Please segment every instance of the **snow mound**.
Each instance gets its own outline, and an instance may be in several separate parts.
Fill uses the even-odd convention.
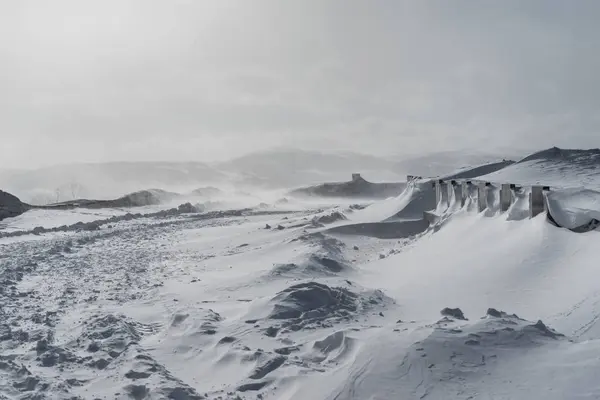
[[[322,226],[330,224],[340,221],[347,220],[346,216],[342,213],[338,211],[333,211],[328,214],[316,216],[311,221],[313,225],[318,226]]]
[[[271,271],[271,275],[279,277],[284,276],[290,277],[293,276],[297,277],[302,276],[314,276],[331,275],[339,273],[349,268],[348,266],[335,259],[324,256],[311,255],[307,261],[299,263],[294,263],[276,264]]]
[[[541,322],[533,323],[492,309],[484,319],[464,325],[457,325],[451,321],[443,320],[436,324],[433,332],[424,340],[414,344],[402,362],[400,369],[404,374],[397,385],[410,387],[412,396],[427,396],[433,398],[454,398],[464,391],[471,393],[470,388],[462,382],[469,381],[485,380],[487,375],[494,373],[499,364],[523,357],[528,349],[553,344],[557,341],[564,339],[563,335],[556,333]]]
[[[424,217],[425,212],[436,208],[436,196],[431,182],[427,181],[409,182],[406,189],[397,197],[384,200],[349,215],[348,223],[341,224],[331,228],[326,231],[332,234],[367,236],[382,239],[401,239],[421,234],[429,228],[430,224]]]
[[[600,225],[600,192],[588,189],[568,189],[564,190],[552,191],[546,194],[546,201],[548,209],[549,218],[557,225],[578,232],[583,232],[595,229]]]
[[[435,192],[431,183],[426,181],[420,181],[418,182],[411,182],[401,194],[395,197],[380,201],[361,210],[359,210],[348,216],[349,220],[354,223],[364,223],[381,222],[387,220],[412,219],[421,219],[423,216],[423,212],[435,208]]]
[[[219,326],[223,319],[221,315],[210,309],[188,309],[186,310],[178,310],[172,316],[168,329],[165,334],[175,341],[178,352],[184,353],[193,352],[197,347],[201,343],[207,344],[213,341],[213,336],[218,334]]]
[[[264,320],[272,324],[269,329],[276,336],[277,332],[294,331],[319,328],[330,327],[337,323],[351,321],[359,315],[374,309],[383,309],[393,301],[378,290],[367,290],[360,292],[352,291],[348,288],[338,287],[333,287],[317,282],[306,282],[290,286],[279,293],[270,300],[271,310]]]
[[[351,269],[343,253],[345,244],[338,239],[319,232],[302,236],[296,240],[302,241],[310,245],[312,250],[308,256],[303,256],[301,260],[297,262],[276,264],[269,274],[275,277],[287,277],[294,278],[328,276],[334,276],[342,272],[345,272]]]
[[[423,218],[423,212],[431,210],[436,207],[436,198],[435,191],[432,184],[429,182],[420,182],[411,184],[407,190],[407,202],[393,215],[387,218],[386,221],[409,220],[419,220]]]
[[[526,389],[514,387],[513,381],[521,371],[536,370],[536,357],[546,357],[548,352],[561,351],[562,347],[572,345],[566,338],[548,327],[541,321],[534,323],[491,308],[483,318],[469,322],[445,317],[429,327],[430,331],[421,328],[410,334],[405,333],[406,329],[395,329],[395,335],[381,336],[378,343],[372,343],[361,349],[355,359],[357,364],[349,369],[355,373],[330,393],[328,398],[363,399],[415,398],[442,399],[454,398],[461,399],[477,398],[481,393],[500,398],[516,398],[514,393],[521,393]],[[405,347],[404,343],[412,339],[414,334],[420,339]]]

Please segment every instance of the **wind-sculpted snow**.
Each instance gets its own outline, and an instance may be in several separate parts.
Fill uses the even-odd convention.
[[[515,372],[507,369],[527,370],[529,359],[548,352],[556,352],[560,346],[569,344],[565,336],[553,330],[540,321],[534,323],[495,309],[489,309],[487,315],[473,321],[465,321],[460,310],[456,309],[462,318],[446,317],[415,333],[420,339],[405,347],[398,345],[411,336],[401,339],[403,329],[395,329],[395,335],[382,335],[380,343],[374,342],[361,349],[355,360],[356,365],[352,368],[357,374],[349,376],[339,388],[330,388],[325,398],[363,399],[416,398],[446,399],[451,398],[467,399],[476,398],[481,393],[496,396],[512,393],[511,398],[521,390],[510,383],[509,377],[515,377]]]
[[[548,346],[548,351],[560,341],[565,339],[564,335],[555,332],[540,321],[535,323],[491,309],[485,318],[465,324],[446,318],[434,324],[432,333],[423,340],[412,345],[399,364],[397,372],[400,376],[397,382],[399,389],[396,395],[412,398],[465,398],[476,395],[491,375],[498,374],[503,365],[515,362],[521,358],[526,358],[528,350]]]
[[[121,215],[116,215],[109,218],[101,219],[88,222],[78,222],[74,224],[46,228],[41,226],[36,227],[30,230],[18,230],[6,232],[0,231],[0,238],[4,238],[17,237],[27,235],[40,235],[48,233],[67,232],[95,231],[99,230],[104,226],[112,227],[114,224],[125,221],[144,220],[158,220],[165,219],[167,224],[172,223],[169,220],[176,217],[188,217],[188,219],[201,219],[224,218],[246,215],[258,215],[263,214],[268,215],[287,214],[287,211],[265,211],[249,209],[243,209],[224,211],[217,211],[201,213],[201,209],[189,203],[185,203],[176,208],[172,208],[150,213],[128,213]]]
[[[411,182],[398,197],[387,199],[381,202],[349,214],[347,221],[338,224],[328,229],[328,233],[342,235],[354,235],[384,239],[403,239],[418,235],[426,231],[431,223],[423,217],[425,212],[436,208],[436,198],[434,189],[430,182]]]
[[[596,229],[600,226],[600,192],[587,189],[572,189],[570,190],[552,191],[546,195],[546,199],[548,210],[548,215],[556,225],[578,232],[585,232]]]
[[[562,161],[571,163],[575,165],[587,167],[595,167],[600,164],[600,149],[591,149],[587,150],[579,149],[563,149],[556,147],[551,148],[535,153],[526,157],[520,161],[521,163],[531,161]]]
[[[511,183],[526,185],[539,184],[563,188],[584,187],[588,189],[600,189],[600,150],[572,150],[552,148],[531,155],[512,165],[493,173],[483,175],[477,178],[494,182]]]
[[[577,234],[548,224],[545,218],[527,218],[528,188],[515,192],[516,199],[505,213],[498,211],[498,184],[488,187],[490,209],[482,214],[477,211],[476,190],[469,193],[464,206],[454,198],[429,221],[418,214],[436,208],[431,182],[414,180],[399,197],[357,205],[337,201],[265,203],[253,208],[208,212],[189,203],[173,209],[144,208],[135,214],[116,210],[68,215],[85,215],[80,223],[54,227],[55,221],[40,220],[40,228],[8,231],[26,222],[16,218],[0,234],[0,399],[205,399],[209,400],[314,399],[472,399],[483,397],[529,399],[599,398],[597,377],[600,373],[600,289],[598,277],[596,232]],[[587,222],[580,215],[595,219],[595,191],[552,191],[547,196],[549,213],[567,227]]]
[[[509,160],[504,160],[499,162],[487,164],[480,166],[468,168],[448,175],[443,175],[442,179],[448,180],[457,179],[469,179],[478,177],[489,174],[494,173],[512,165],[516,162]]]
[[[360,296],[345,288],[334,288],[314,282],[309,282],[292,286],[279,293],[273,300],[273,309],[267,318],[271,320],[284,320],[283,326],[295,330],[301,329],[323,323],[325,321],[339,321],[353,317],[355,313],[368,309],[374,306],[382,306],[385,302],[385,296],[379,292]]]
[[[331,213],[314,217],[311,222],[315,226],[321,227],[330,224],[341,221],[347,220],[347,217],[342,213],[338,211],[333,211]]]
[[[311,277],[334,276],[343,273],[347,273],[351,268],[344,254],[345,244],[341,241],[333,237],[318,232],[304,235],[294,240],[308,244],[311,248],[311,254],[304,256],[296,262],[281,263],[275,264],[270,273],[273,277],[287,277],[302,278]]]

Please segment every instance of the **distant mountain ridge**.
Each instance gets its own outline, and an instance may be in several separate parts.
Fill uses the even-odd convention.
[[[325,183],[304,188],[295,189],[289,193],[293,196],[310,196],[327,197],[350,198],[377,199],[382,199],[390,197],[399,196],[406,187],[406,182],[388,183],[375,183],[369,182],[363,178],[358,174],[354,174],[351,181],[345,182],[329,183]]]
[[[347,152],[327,152],[279,149],[255,153],[227,161],[210,163],[198,162],[120,162],[61,165],[33,170],[0,171],[0,188],[16,195],[31,204],[45,204],[82,198],[111,199],[136,191],[157,188],[177,192],[185,192],[202,187],[211,186],[217,188],[227,186],[246,188],[285,189],[329,182],[343,182],[353,173],[361,173],[368,181],[391,182],[403,181],[408,173],[429,176],[433,172],[444,173],[466,165],[478,165],[503,158],[498,156],[454,153],[441,153],[409,158],[383,157]]]
[[[282,154],[269,160],[264,154],[256,158],[245,157],[238,167],[232,160],[220,170],[215,167],[200,163],[133,163],[85,164],[78,166],[60,166],[53,170],[11,172],[12,179],[17,179],[19,184],[35,182],[46,177],[52,177],[52,173],[84,172],[95,171],[107,172],[98,180],[88,179],[91,190],[104,194],[98,197],[82,195],[88,189],[77,184],[66,187],[72,197],[66,200],[45,202],[53,209],[67,209],[76,207],[93,208],[128,207],[162,204],[179,197],[181,193],[207,197],[216,196],[222,193],[218,187],[209,186],[200,187],[194,183],[206,174],[212,179],[222,179],[234,183],[236,178],[247,184],[246,177],[258,172],[267,173],[273,168],[282,180],[286,172],[292,175],[299,173],[289,163],[301,165],[309,160],[318,160],[327,155],[297,154],[294,158],[289,154],[288,166],[276,166],[285,162],[286,155]],[[554,147],[530,155],[517,162],[505,160],[462,169],[449,175],[442,175],[448,179],[476,178],[495,182],[513,183],[526,185],[539,184],[561,187],[581,186],[600,190],[600,150],[561,149]],[[399,195],[405,187],[404,177],[390,183],[373,183],[363,178],[360,174],[353,172],[353,179],[349,181],[323,179],[318,184],[294,190],[290,194],[298,196],[385,198]],[[37,206],[26,199],[22,203],[17,192],[17,197],[7,191],[8,187],[2,186],[0,193],[0,213],[4,219],[15,216]],[[165,179],[167,184],[149,185],[145,187],[157,187],[161,189],[137,189],[133,191],[124,191],[115,195],[105,190],[107,176],[124,185],[116,187],[125,188],[127,183],[134,182],[138,185],[147,184],[140,181],[140,176],[149,176],[152,183]],[[323,177],[343,175],[348,177],[347,171],[361,171],[360,167],[349,162],[353,158],[347,154],[327,159],[335,162],[345,159],[345,164],[338,164],[331,173],[317,171],[315,175]],[[372,168],[393,165],[389,160],[381,160],[369,156],[362,158],[365,166]],[[174,184],[196,185],[193,189],[178,191],[169,190]],[[241,174],[235,168],[248,168]]]

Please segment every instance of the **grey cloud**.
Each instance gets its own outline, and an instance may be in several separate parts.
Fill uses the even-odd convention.
[[[0,126],[3,144],[0,153],[4,166],[23,166],[90,159],[106,160],[226,158],[274,146],[323,147],[327,150],[347,149],[383,154],[413,154],[427,149],[434,151],[498,147],[531,148],[550,146],[587,147],[599,145],[600,82],[595,78],[600,66],[600,37],[595,18],[600,10],[596,1],[455,1],[320,1],[284,2],[271,0],[218,2],[115,0],[100,2],[25,0],[0,4]]]

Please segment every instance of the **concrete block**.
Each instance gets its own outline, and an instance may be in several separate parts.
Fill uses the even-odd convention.
[[[532,186],[529,198],[529,214],[531,218],[532,218],[544,212],[545,208],[544,191],[542,186]]]
[[[508,210],[513,200],[513,192],[510,184],[502,184],[500,194],[500,208],[501,212],[509,211]]]
[[[447,183],[443,181],[440,181],[439,185],[440,191],[440,200],[442,204],[445,208],[449,206],[449,187]]]
[[[466,203],[466,201],[469,195],[469,187],[471,184],[470,180],[466,182],[462,182],[461,185],[462,194],[461,201],[461,207],[464,207]]]
[[[543,197],[544,205],[544,212],[548,212],[548,207],[547,198],[545,194],[545,192],[551,191],[549,186],[544,186],[543,185],[542,190],[544,193]]]
[[[478,192],[477,196],[478,204],[478,212],[480,212],[484,211],[487,207],[487,183],[485,184],[479,184],[478,187]]]
[[[460,204],[460,207],[463,207],[465,203],[465,192],[462,184],[456,181],[457,180],[452,180],[451,183],[451,189],[449,189],[453,191],[454,198],[456,204]]]

